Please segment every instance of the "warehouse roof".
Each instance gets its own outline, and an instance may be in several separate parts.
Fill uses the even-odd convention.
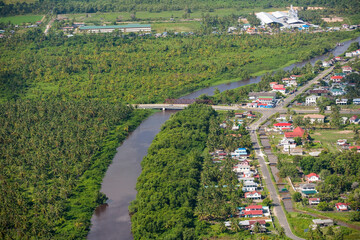
[[[119,25],[101,26],[86,26],[80,27],[80,30],[84,30],[99,29],[113,29],[130,28],[138,28],[151,27],[151,25],[149,24],[129,24],[125,25]]]
[[[281,22],[276,18],[272,15],[268,13],[264,12],[259,12],[261,13],[256,13],[257,18],[259,18],[262,22],[266,24],[275,23],[280,23],[281,25]]]

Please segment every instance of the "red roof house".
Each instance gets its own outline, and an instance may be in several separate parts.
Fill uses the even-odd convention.
[[[245,206],[245,211],[256,210],[261,210],[262,212],[263,206],[261,205],[250,205],[246,207]]]
[[[357,149],[358,154],[360,151],[360,146],[351,146],[350,145],[349,150],[356,149]]]
[[[245,198],[250,199],[261,199],[261,193],[256,191],[252,191],[254,192],[246,192],[245,194]]]
[[[332,75],[331,80],[338,81],[342,80],[343,78],[343,76],[333,76]]]
[[[305,130],[300,127],[296,127],[293,132],[286,132],[284,133],[286,138],[291,138],[300,137],[300,138],[304,135],[305,131]]]
[[[345,203],[336,203],[335,206],[338,211],[348,211],[349,209],[349,204]]]
[[[320,178],[318,174],[314,173],[311,173],[305,176],[305,180],[309,182],[315,182],[320,181]]]

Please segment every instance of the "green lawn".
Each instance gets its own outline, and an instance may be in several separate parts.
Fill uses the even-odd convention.
[[[159,33],[162,32],[168,31],[181,32],[187,32],[194,31],[200,28],[200,22],[196,22],[194,21],[192,22],[187,22],[169,23],[156,23],[152,24],[152,29]]]
[[[122,21],[127,21],[131,20],[132,12],[114,12],[102,13],[98,12],[100,13],[68,14],[62,15],[67,17],[76,21],[82,21],[86,22],[99,21],[112,22],[118,19]],[[283,8],[279,8],[263,9],[259,8],[251,9],[246,9],[238,10],[234,8],[228,8],[226,9],[216,9],[212,12],[200,11],[195,11],[189,14],[191,19],[199,19],[204,15],[208,14],[212,16],[227,16],[232,14],[239,15],[248,14],[248,13],[264,11],[273,11],[286,10]],[[152,12],[142,11],[136,12],[135,16],[139,21],[158,20],[168,20],[173,17],[176,20],[183,19],[184,11],[174,11]]]
[[[291,227],[294,234],[300,237],[307,238],[308,234],[304,232],[305,229],[309,229],[309,226],[314,223],[311,221],[316,218],[309,215],[299,213],[295,212],[289,212],[287,215],[287,219]]]
[[[337,151],[337,147],[336,143],[338,139],[346,139],[351,143],[354,136],[353,132],[350,130],[315,130],[314,133],[310,133],[310,135],[314,140],[315,141],[320,141],[325,148],[326,146],[329,150],[333,151]]]
[[[31,23],[35,23],[36,21],[40,21],[43,17],[43,15],[19,15],[19,16],[1,17],[0,18],[0,22],[4,22],[6,23],[10,21],[10,22],[14,24]]]

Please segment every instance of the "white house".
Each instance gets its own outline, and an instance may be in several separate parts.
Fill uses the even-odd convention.
[[[244,161],[239,163],[233,167],[233,170],[237,173],[242,173],[246,172],[244,173],[250,172],[251,168],[248,161],[246,160]]]
[[[346,105],[348,101],[348,99],[336,99],[336,104],[342,105]]]
[[[349,209],[349,204],[343,203],[336,203],[335,206],[338,211],[348,211]]]
[[[323,61],[322,63],[323,67],[330,67],[331,66],[331,62],[327,61]]]
[[[318,205],[320,202],[320,198],[309,198],[309,205]]]
[[[239,148],[237,149],[233,152],[231,152],[231,157],[237,157],[235,158],[244,157],[248,156],[248,154],[246,148]]]
[[[296,144],[294,139],[283,138],[280,142],[279,145],[282,146],[283,146],[283,151],[289,151],[289,149],[292,149],[296,147]]]
[[[254,191],[252,192],[246,192],[245,194],[245,198],[248,199],[261,199],[262,196],[260,192]]]
[[[305,180],[308,182],[315,182],[320,181],[320,178],[318,174],[314,173],[309,173],[311,174],[305,175]]]
[[[310,105],[316,105],[317,99],[321,96],[311,95],[305,98],[305,104],[309,106]]]
[[[353,99],[353,104],[358,105],[360,104],[360,98],[357,98]]]
[[[345,73],[351,73],[352,72],[352,68],[349,66],[343,66],[342,68],[342,72]]]
[[[252,192],[257,190],[258,186],[258,184],[253,181],[244,181],[242,190],[244,191],[242,192]]]
[[[303,119],[309,118],[310,122],[311,123],[315,123],[313,122],[321,123],[319,122],[323,123],[325,118],[325,116],[324,115],[316,114],[310,114],[302,116],[305,118]]]

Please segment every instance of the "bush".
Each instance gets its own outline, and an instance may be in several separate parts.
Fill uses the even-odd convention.
[[[350,219],[352,221],[360,221],[360,212],[359,211],[355,211],[357,212],[354,212],[351,214]]]
[[[332,211],[333,209],[333,208],[329,203],[325,202],[320,202],[317,207],[318,210],[323,211]]]
[[[292,200],[296,202],[300,202],[302,199],[301,193],[297,192],[295,192],[292,196]]]

